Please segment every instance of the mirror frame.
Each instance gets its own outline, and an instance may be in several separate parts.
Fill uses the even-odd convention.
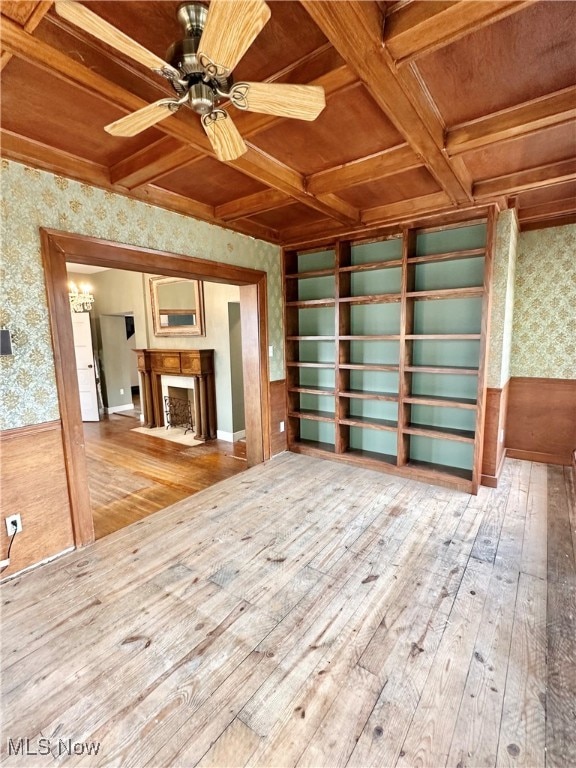
[[[152,316],[154,332],[154,336],[205,336],[205,322],[204,305],[203,282],[196,280],[188,280],[184,278],[155,276],[149,278]],[[190,282],[194,283],[197,323],[193,326],[162,326],[160,319],[160,308],[157,289],[159,285],[167,284],[177,282]]]

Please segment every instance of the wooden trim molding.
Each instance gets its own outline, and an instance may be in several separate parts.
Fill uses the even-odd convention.
[[[33,425],[29,425],[0,431],[0,441],[4,441],[25,436],[32,436],[41,433],[51,431],[60,431],[61,427],[61,420],[55,420]]]
[[[509,457],[533,461],[570,466],[576,443],[576,379],[559,379],[528,377],[513,377],[510,381],[509,389],[506,442],[507,453]]]
[[[267,342],[267,275],[262,271],[73,234],[41,228],[41,241],[55,362],[56,378],[62,421],[62,437],[75,546],[84,546],[95,540],[87,479],[84,439],[74,358],[74,348],[68,296],[66,262],[90,264],[99,266],[239,285],[243,342],[243,380],[250,383],[250,397],[245,398],[247,453],[249,466],[270,459],[269,409],[270,405]]]
[[[509,381],[501,388],[486,388],[486,398],[484,428],[484,448],[482,465],[481,484],[493,488],[497,487],[506,454],[505,443],[505,431]]]

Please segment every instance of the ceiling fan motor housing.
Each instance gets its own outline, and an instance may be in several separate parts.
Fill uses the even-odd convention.
[[[228,92],[233,84],[232,76],[207,78],[204,69],[201,65],[197,55],[201,38],[206,22],[208,7],[202,3],[194,2],[180,5],[177,12],[177,16],[183,28],[185,37],[171,45],[166,54],[166,60],[179,71],[187,86],[177,81],[172,81],[173,87],[180,96],[188,93],[190,107],[199,114],[206,114],[212,112],[215,106],[223,100],[218,91]]]

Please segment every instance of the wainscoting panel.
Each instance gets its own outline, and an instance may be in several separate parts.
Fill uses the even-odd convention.
[[[486,401],[482,474],[482,484],[492,487],[497,487],[498,481],[505,456],[505,436],[506,416],[509,386],[508,381],[503,388],[487,388]]]
[[[287,450],[286,432],[280,432],[280,422],[286,423],[286,407],[285,380],[278,380],[270,382],[270,404],[271,416],[270,420],[271,440],[271,455],[273,456]]]
[[[2,490],[0,505],[0,550],[2,559],[6,558],[9,541],[3,518],[13,514],[21,514],[23,531],[15,536],[10,558],[12,564],[0,574],[1,579],[73,547],[74,541],[63,451],[61,422],[55,421],[38,425],[3,431],[0,435],[0,444],[2,455],[0,479]]]
[[[557,464],[570,465],[572,453],[576,448],[576,380],[514,377],[510,379],[509,392],[506,443],[508,456],[533,461]]]

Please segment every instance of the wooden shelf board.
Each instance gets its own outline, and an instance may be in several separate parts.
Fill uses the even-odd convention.
[[[472,470],[470,470],[428,462],[420,461],[411,458],[405,466],[409,469],[427,470],[434,475],[441,475],[459,478],[470,481],[472,480]]]
[[[335,415],[328,412],[318,411],[310,409],[302,409],[297,411],[290,411],[288,415],[293,418],[305,419],[326,422],[334,422]]]
[[[351,370],[381,371],[388,371],[399,372],[399,366],[397,365],[364,364],[346,363],[340,363],[340,369]]]
[[[339,392],[340,397],[359,399],[368,399],[394,402],[398,401],[398,394],[390,393],[374,392],[363,390],[348,390]]]
[[[339,272],[360,272],[380,270],[384,269],[402,267],[402,259],[395,259],[393,260],[378,262],[367,262],[363,264],[352,265],[340,268]]]
[[[475,410],[477,407],[477,401],[473,399],[461,398],[456,398],[441,396],[433,396],[411,395],[404,398],[404,401],[412,404],[461,408]]]
[[[436,289],[438,290],[414,291],[409,292],[405,295],[409,298],[416,300],[436,300],[458,298],[472,298],[481,297],[484,292],[483,286],[475,286],[473,287]]]
[[[335,365],[334,363],[323,363],[309,362],[289,361],[287,363],[287,367],[306,368],[319,368],[334,369]]]
[[[326,299],[313,299],[298,301],[294,301],[286,302],[286,306],[289,307],[305,309],[305,308],[326,307],[335,307],[335,298]]]
[[[335,336],[311,335],[300,335],[298,336],[287,336],[285,340],[289,341],[335,341]]]
[[[481,340],[481,333],[476,334],[410,334],[405,336],[406,339],[411,340]]]
[[[402,336],[398,335],[392,335],[390,334],[384,335],[343,335],[339,336],[339,341],[367,341],[390,340],[400,340]]]
[[[410,424],[403,429],[403,432],[409,434],[435,438],[452,440],[454,441],[472,443],[474,442],[474,432],[467,430],[460,430],[451,428],[437,427],[429,425],[415,424]]]
[[[362,449],[353,448],[349,448],[345,455],[358,457],[364,460],[370,460],[379,462],[396,467],[397,461],[397,457],[393,455],[375,452]]]
[[[388,294],[375,294],[360,296],[340,297],[339,302],[352,305],[363,305],[389,303],[399,303],[401,300],[401,295],[398,293],[390,293]]]
[[[289,387],[289,392],[311,394],[334,396],[335,394],[335,390],[334,388],[315,386],[299,386]]]
[[[473,368],[457,366],[406,366],[405,370],[410,372],[421,373],[455,374],[464,375],[478,375],[478,368]]]
[[[290,273],[285,275],[286,279],[306,279],[320,277],[331,276],[335,275],[335,269],[333,268],[326,269],[312,270],[305,272],[294,273]]]
[[[396,421],[357,416],[350,416],[345,419],[340,419],[339,423],[348,426],[367,428],[388,431],[392,431],[396,432],[398,426]]]
[[[289,449],[293,452],[300,453],[305,453],[311,455],[322,455],[327,453],[330,458],[335,452],[335,448],[333,444],[301,439],[291,444]]]
[[[407,258],[408,264],[420,264],[456,260],[485,256],[485,248],[478,248],[452,252],[433,254],[423,256]]]

